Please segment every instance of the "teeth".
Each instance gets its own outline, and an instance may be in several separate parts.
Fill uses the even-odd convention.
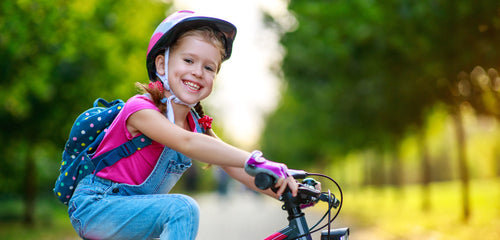
[[[200,88],[201,87],[197,84],[192,82],[186,81],[184,82],[186,86],[187,86],[191,89],[195,90],[199,90]]]

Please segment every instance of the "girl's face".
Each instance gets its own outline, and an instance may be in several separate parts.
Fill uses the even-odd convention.
[[[186,103],[191,104],[197,103],[209,96],[213,88],[213,83],[219,67],[221,56],[220,50],[212,44],[198,36],[187,36],[180,39],[175,48],[170,51],[168,66],[168,77],[170,86],[177,97]]]

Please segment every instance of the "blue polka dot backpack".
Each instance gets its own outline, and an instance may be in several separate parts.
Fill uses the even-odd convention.
[[[113,164],[123,158],[130,156],[138,149],[148,146],[153,141],[144,135],[140,135],[116,148],[111,150],[92,159],[93,154],[101,142],[105,134],[105,130],[113,121],[124,105],[123,101],[119,99],[109,102],[99,97],[94,103],[92,107],[81,114],[75,121],[71,129],[64,151],[63,151],[59,177],[56,181],[54,191],[60,201],[67,205],[79,181],[89,174],[96,173],[104,168]],[[104,106],[99,106],[99,103]]]

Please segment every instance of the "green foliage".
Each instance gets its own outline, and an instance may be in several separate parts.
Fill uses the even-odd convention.
[[[441,101],[453,106],[459,103],[457,97],[449,90],[458,83],[457,75],[462,71],[469,72],[477,65],[488,67],[494,66],[500,62],[500,57],[495,50],[500,39],[500,18],[498,1],[486,0],[479,3],[464,0],[454,1],[371,1],[365,0],[335,1],[320,1],[292,0],[288,6],[298,20],[298,29],[283,35],[282,42],[287,51],[282,66],[287,86],[278,110],[269,118],[262,141],[263,149],[270,158],[285,161],[295,166],[303,166],[314,162],[322,164],[334,160],[334,156],[356,149],[372,148],[392,151],[409,129],[420,128],[424,123],[429,110]]]
[[[25,239],[47,240],[60,239],[80,239],[72,226],[67,213],[67,209],[60,204],[54,197],[45,197],[37,199],[37,208],[34,214],[36,224],[29,228],[24,225],[19,217],[22,213],[24,207],[20,198],[1,199],[3,204],[0,204],[0,227],[0,239],[6,240]]]
[[[126,0],[122,1],[87,1],[81,0],[63,1],[33,0],[15,1],[8,0],[0,2],[0,73],[1,77],[0,94],[0,123],[3,127],[0,142],[0,194],[13,194],[12,190],[18,194],[22,191],[25,161],[31,153],[41,170],[35,177],[39,178],[38,186],[45,192],[49,192],[56,176],[61,152],[73,121],[79,113],[90,107],[95,98],[103,97],[109,100],[117,98],[126,99],[135,92],[134,83],[147,81],[145,58],[149,38],[157,24],[164,18],[168,5],[154,1]]]

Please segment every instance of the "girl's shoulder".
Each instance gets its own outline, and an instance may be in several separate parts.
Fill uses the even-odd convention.
[[[137,94],[128,99],[126,103],[132,102],[133,103],[152,104],[154,105],[153,101],[150,98],[147,94]]]
[[[124,110],[133,111],[137,111],[143,109],[153,109],[157,111],[161,111],[158,108],[153,102],[147,95],[140,95],[140,94],[132,97],[128,99],[124,107]]]

